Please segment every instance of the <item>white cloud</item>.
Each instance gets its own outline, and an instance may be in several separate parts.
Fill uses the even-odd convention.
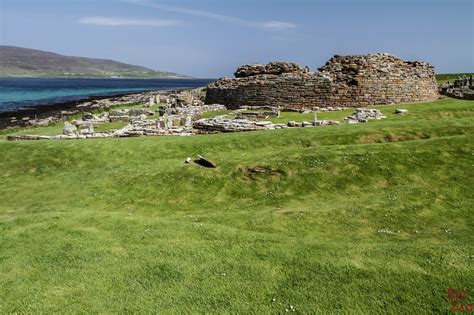
[[[91,17],[84,17],[79,19],[79,23],[84,24],[105,26],[109,26],[113,27],[118,26],[138,26],[159,27],[163,27],[174,26],[180,24],[180,22],[176,20],[147,19],[138,19],[120,18],[112,17],[95,16]]]
[[[186,8],[184,7],[161,4],[146,0],[126,0],[126,2],[138,5],[140,5],[164,11],[182,14],[195,16],[207,18],[217,20],[222,22],[241,25],[251,27],[277,31],[284,30],[292,29],[297,27],[297,25],[289,22],[279,21],[271,21],[261,22],[253,21],[231,16],[219,14],[207,11]]]
[[[270,21],[262,24],[263,27],[269,29],[276,30],[293,29],[297,27],[296,24],[291,23],[287,22],[275,21]]]

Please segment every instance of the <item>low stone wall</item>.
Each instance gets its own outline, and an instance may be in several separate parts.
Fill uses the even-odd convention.
[[[415,61],[411,62],[386,54],[368,54],[370,55],[334,56],[316,73],[309,73],[307,68],[301,68],[295,64],[273,63],[266,65],[248,65],[240,68],[235,72],[236,79],[223,78],[207,86],[206,104],[222,104],[232,108],[237,108],[241,106],[277,106],[291,108],[306,108],[331,106],[356,107],[379,104],[390,104],[406,102],[411,102],[435,99],[439,97],[435,76],[434,67],[427,63]]]
[[[474,100],[474,82],[472,74],[470,77],[465,76],[459,77],[452,83],[449,82],[444,84],[440,85],[439,89],[440,93],[449,97],[467,100]]]

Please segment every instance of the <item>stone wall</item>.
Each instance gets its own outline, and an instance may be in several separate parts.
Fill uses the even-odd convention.
[[[448,82],[444,84],[442,84],[439,88],[440,93],[449,97],[467,100],[474,100],[474,79],[472,75],[468,77],[466,76],[461,76],[456,79],[453,83]]]
[[[310,73],[307,68],[301,68],[297,65],[292,63],[272,63],[265,65],[247,65],[239,68],[235,73],[236,79],[223,78],[210,84],[207,88],[206,104],[222,104],[232,108],[243,106],[278,106],[290,108],[306,108],[331,106],[358,107],[377,104],[389,104],[437,99],[439,95],[435,76],[434,67],[427,63],[418,61],[410,62],[388,54],[368,54],[370,55],[335,56],[315,73]]]

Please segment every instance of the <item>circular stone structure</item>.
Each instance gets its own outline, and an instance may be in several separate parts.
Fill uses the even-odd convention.
[[[275,62],[264,65],[257,64],[241,66],[235,73],[236,79],[224,78],[220,79],[208,85],[206,96],[206,104],[222,104],[232,109],[242,106],[277,106],[295,109],[327,106],[360,107],[379,104],[389,104],[433,100],[439,97],[434,67],[428,63],[417,61],[405,61],[395,56],[383,53],[365,55],[335,56],[316,72],[310,73],[307,67],[301,68],[295,63]]]

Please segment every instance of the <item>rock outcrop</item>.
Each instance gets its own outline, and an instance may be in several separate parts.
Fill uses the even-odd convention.
[[[439,97],[435,76],[434,67],[427,63],[418,61],[410,62],[388,54],[369,54],[367,55],[335,56],[315,73],[310,73],[307,68],[301,68],[293,63],[272,63],[265,65],[249,65],[240,67],[235,73],[236,79],[222,78],[212,83],[207,87],[206,104],[223,104],[230,108],[237,108],[241,106],[279,106],[285,108],[307,108],[332,106],[351,107],[361,107],[369,105],[402,103],[435,99]]]

